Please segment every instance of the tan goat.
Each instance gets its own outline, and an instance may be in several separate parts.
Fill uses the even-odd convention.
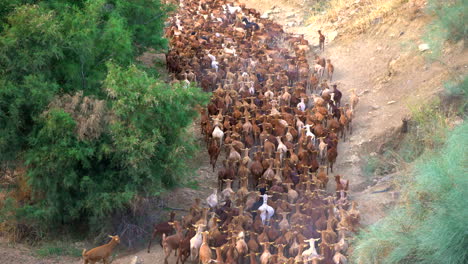
[[[110,242],[104,245],[95,248],[88,251],[85,250],[87,249],[83,249],[82,256],[83,256],[84,264],[93,264],[99,261],[103,261],[104,264],[110,263],[108,259],[112,251],[116,245],[120,243],[120,239],[118,235],[114,236],[108,236],[112,239],[111,240]]]
[[[167,264],[168,262],[167,260],[174,249],[177,253],[177,251],[179,247],[179,243],[184,237],[182,233],[182,228],[179,222],[178,221],[174,221],[174,222],[169,224],[173,225],[175,230],[176,230],[176,234],[166,237],[165,233],[164,235],[163,233],[163,242],[162,242],[165,255],[164,263]]]

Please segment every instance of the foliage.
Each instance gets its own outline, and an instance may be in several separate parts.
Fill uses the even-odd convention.
[[[60,244],[56,243],[43,245],[43,246],[36,250],[37,255],[41,257],[62,256],[82,257],[82,250],[77,248],[72,245],[68,244],[64,245],[63,242]]]
[[[116,147],[122,154],[121,163],[136,173],[147,173],[139,170],[146,167],[152,167],[154,173],[159,174],[162,184],[171,186],[176,183],[186,167],[185,162],[188,154],[194,150],[192,142],[186,140],[185,129],[191,122],[197,113],[194,109],[196,105],[207,103],[208,97],[197,88],[192,87],[184,88],[178,85],[172,89],[168,89],[167,85],[150,77],[144,72],[132,67],[125,71],[109,63],[110,70],[109,75],[105,81],[104,86],[113,103],[113,111],[117,117],[117,121],[112,124],[111,134],[116,143]]]
[[[171,6],[161,4],[160,0],[135,0],[131,1],[125,0],[113,0],[116,6],[116,10],[127,18],[129,28],[133,35],[134,42],[138,45],[140,53],[144,51],[143,47],[152,47],[157,50],[160,50],[165,48],[167,44],[167,40],[159,37],[163,35],[163,27],[162,22],[166,20],[168,11],[169,12],[175,9]]]
[[[454,114],[444,109],[440,99],[434,99],[422,105],[408,105],[411,112],[411,118],[408,122],[408,128],[409,132],[404,134],[396,139],[388,142],[383,149],[382,153],[378,155],[368,156],[363,159],[362,170],[365,176],[369,178],[378,175],[384,175],[392,173],[401,168],[406,164],[414,161],[423,154],[426,149],[432,150],[442,147],[446,140],[448,129],[448,125],[447,120],[453,118]]]
[[[395,169],[398,164],[394,161],[395,157],[395,153],[387,150],[383,155],[368,156],[364,158],[364,163],[362,167],[362,170],[365,176],[368,177],[368,180],[371,180],[372,177],[376,175],[386,175],[391,173],[395,171]]]
[[[0,129],[0,162],[14,161],[18,158],[18,154],[22,151],[27,142],[25,135],[30,134],[34,116],[40,114],[59,89],[57,85],[46,81],[44,76],[40,75],[31,75],[25,77],[21,83],[15,85],[13,82],[0,79],[0,118],[1,122]]]
[[[72,107],[67,104],[59,104],[63,108],[53,108],[45,112],[38,128],[30,139],[31,149],[27,152],[26,159],[29,168],[28,177],[38,202],[31,206],[27,206],[21,211],[25,217],[35,220],[39,223],[76,223],[84,217],[93,223],[110,216],[116,209],[123,209],[138,195],[156,195],[166,188],[173,186],[183,179],[187,159],[191,157],[194,149],[190,141],[184,143],[185,128],[196,115],[195,106],[206,101],[207,96],[197,88],[170,87],[132,66],[127,70],[109,62],[109,72],[103,86],[110,98],[107,110],[101,107],[99,112],[92,108],[83,109],[80,99],[69,99],[65,102],[79,101]],[[104,122],[78,124],[85,111],[95,112],[96,118],[108,119]],[[98,127],[102,131],[98,137],[89,133],[84,133],[82,139],[77,131],[95,131]],[[84,97],[82,101],[93,101]],[[88,103],[96,106],[99,103]]]
[[[461,100],[460,105],[458,111],[461,115],[466,115],[468,112],[468,75],[465,75],[464,77],[457,80],[448,82],[444,85],[445,91],[446,94],[451,97],[459,97]]]
[[[424,154],[413,169],[411,180],[407,182],[403,197],[404,201],[388,216],[367,230],[359,234],[354,253],[354,259],[356,263],[442,263],[459,264],[468,262],[468,254],[466,250],[468,246],[466,220],[468,216],[464,200],[468,193],[468,183],[465,179],[467,159],[466,151],[468,140],[468,124],[463,124],[452,131],[444,147],[433,152]]]
[[[65,229],[68,225],[83,231],[108,229],[105,223],[111,216],[127,210],[138,197],[157,195],[164,190],[184,181],[189,169],[186,164],[196,148],[192,136],[186,130],[197,113],[196,106],[207,103],[208,96],[195,87],[170,86],[156,79],[157,71],[136,64],[136,57],[149,48],[158,51],[166,49],[167,42],[163,37],[164,20],[171,8],[157,0],[83,0],[75,1],[53,0],[7,0],[0,3],[0,162],[3,168],[7,163],[12,171],[19,169],[26,172],[24,176],[31,191],[27,198],[9,202],[2,210],[10,223],[26,226],[23,230],[38,232],[40,238],[45,231]]]
[[[468,229],[462,223],[468,214],[463,205],[463,197],[466,197],[468,184],[465,179],[467,159],[466,153],[468,128],[467,124],[463,123],[453,131],[449,120],[455,120],[454,114],[461,114],[450,112],[450,108],[437,99],[419,106],[409,106],[411,111],[411,118],[409,124],[409,132],[392,144],[393,152],[387,149],[382,157],[371,157],[365,167],[373,172],[377,171],[391,162],[403,164],[416,161],[414,167],[407,173],[395,178],[395,184],[402,186],[402,200],[385,218],[360,233],[357,239],[353,259],[357,263],[466,263],[468,256],[464,249],[468,246],[468,241],[466,236]],[[464,91],[463,83],[458,82],[453,89]],[[384,158],[389,153],[395,153],[389,158]]]
[[[117,64],[128,67],[146,46],[159,50],[165,48],[166,41],[162,38],[163,20],[166,16],[166,7],[156,0],[125,1],[114,1],[112,5],[104,0],[88,1],[65,1],[61,0],[45,1],[8,0],[0,4],[1,23],[0,40],[0,84],[2,88],[0,92],[0,141],[0,161],[16,161],[27,146],[26,139],[33,129],[38,115],[43,111],[54,95],[67,93],[74,94],[80,90],[86,95],[91,94],[100,97],[105,97],[101,85],[107,74],[106,62],[111,59]],[[158,19],[144,22],[134,19],[158,16]],[[135,50],[133,44],[138,42],[147,45]],[[36,102],[31,96],[42,97]]]
[[[468,33],[468,4],[466,0],[452,0],[448,1],[428,0],[427,12],[436,17],[428,27],[425,37],[426,40],[431,44],[433,52],[432,56],[435,58],[439,57],[442,50],[443,45],[445,41],[451,41],[456,42],[463,39],[466,41]]]
[[[412,144],[417,144],[424,148],[435,149],[439,147],[442,147],[446,139],[447,128],[446,119],[447,115],[441,110],[441,103],[439,99],[434,99],[433,101],[417,106],[409,106],[411,113],[411,118],[415,126],[412,128],[416,130],[411,139]]]

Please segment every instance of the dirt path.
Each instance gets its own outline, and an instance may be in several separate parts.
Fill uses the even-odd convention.
[[[371,193],[387,188],[391,183],[391,175],[383,180],[366,175],[362,171],[364,161],[371,152],[374,156],[381,151],[384,143],[398,135],[403,120],[410,112],[409,108],[422,104],[441,91],[443,83],[451,71],[456,71],[466,66],[468,62],[467,51],[463,49],[463,44],[458,44],[445,54],[444,63],[430,62],[418,49],[426,25],[430,19],[421,12],[415,12],[411,3],[404,4],[395,12],[371,27],[365,34],[353,35],[335,29],[333,23],[316,25],[306,23],[310,13],[307,0],[270,1],[266,0],[243,0],[247,7],[254,8],[274,21],[282,25],[287,33],[302,34],[309,42],[312,51],[323,57],[330,59],[335,68],[333,81],[343,93],[343,102],[348,102],[351,89],[355,89],[360,96],[360,101],[354,114],[353,125],[353,134],[347,142],[340,141],[334,174],[339,174],[350,181],[350,197],[358,202],[361,213],[361,223],[367,225],[375,222],[382,217],[389,206],[394,203],[397,196],[393,192]],[[326,36],[325,52],[318,50],[318,29],[322,30]],[[330,179],[328,190],[334,190],[334,181]],[[309,58],[310,64],[314,58]],[[452,65],[449,70],[446,65]]]

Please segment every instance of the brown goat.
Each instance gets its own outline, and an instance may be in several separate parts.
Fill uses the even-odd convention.
[[[334,67],[332,63],[331,65],[331,60],[329,59],[327,59],[327,74],[330,81],[331,82],[333,77],[334,69]]]
[[[318,30],[319,38],[319,50],[320,48],[323,52],[324,50],[325,37],[322,33],[321,30]]]
[[[163,233],[163,247],[165,255],[164,263],[167,264],[168,262],[167,260],[172,252],[172,250],[175,250],[177,254],[178,247],[179,249],[180,242],[184,237],[182,233],[182,228],[179,222],[178,221],[174,221],[174,222],[169,224],[173,225],[176,231],[176,233],[177,234],[166,237],[165,233],[164,235]]]
[[[82,255],[84,262],[84,264],[93,264],[97,262],[102,260],[104,264],[110,263],[108,259],[113,249],[120,243],[120,239],[118,235],[115,236],[108,236],[112,239],[111,240],[110,242],[104,245],[95,248],[88,251],[85,250],[87,249],[83,249]]]
[[[173,222],[175,217],[175,212],[172,211],[170,214],[170,220],[166,222],[164,222],[157,224],[154,225],[152,236],[149,242],[147,252],[150,253],[150,249],[152,242],[155,238],[157,236],[162,236],[162,234],[166,234],[166,236],[173,232],[174,229],[173,228],[169,223],[169,222]],[[162,238],[160,242],[161,248],[162,246]]]

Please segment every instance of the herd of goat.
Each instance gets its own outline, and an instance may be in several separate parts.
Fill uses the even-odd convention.
[[[206,200],[206,206],[197,197],[187,214],[177,221],[173,212],[169,221],[155,225],[152,238],[148,246],[149,253],[152,240],[160,234],[166,262],[173,252],[177,257],[177,262],[185,263],[189,258],[200,263],[248,263],[252,264],[315,263],[335,264],[347,262],[348,237],[359,227],[360,214],[355,203],[348,200],[349,181],[338,175],[333,176],[336,184],[327,188],[328,179],[337,156],[338,141],[352,134],[351,120],[359,99],[353,91],[348,104],[341,104],[342,94],[335,85],[328,84],[325,76],[331,81],[334,69],[330,61],[316,55],[312,68],[306,58],[311,53],[309,43],[304,37],[285,33],[280,25],[262,17],[257,11],[227,0],[181,0],[178,14],[172,17],[166,31],[171,48],[167,55],[167,67],[174,81],[187,85],[196,81],[206,92],[212,92],[211,102],[201,112],[200,124],[214,172],[218,158],[225,156],[222,168],[218,170],[218,186]],[[325,37],[319,30],[319,50],[323,50]]]

